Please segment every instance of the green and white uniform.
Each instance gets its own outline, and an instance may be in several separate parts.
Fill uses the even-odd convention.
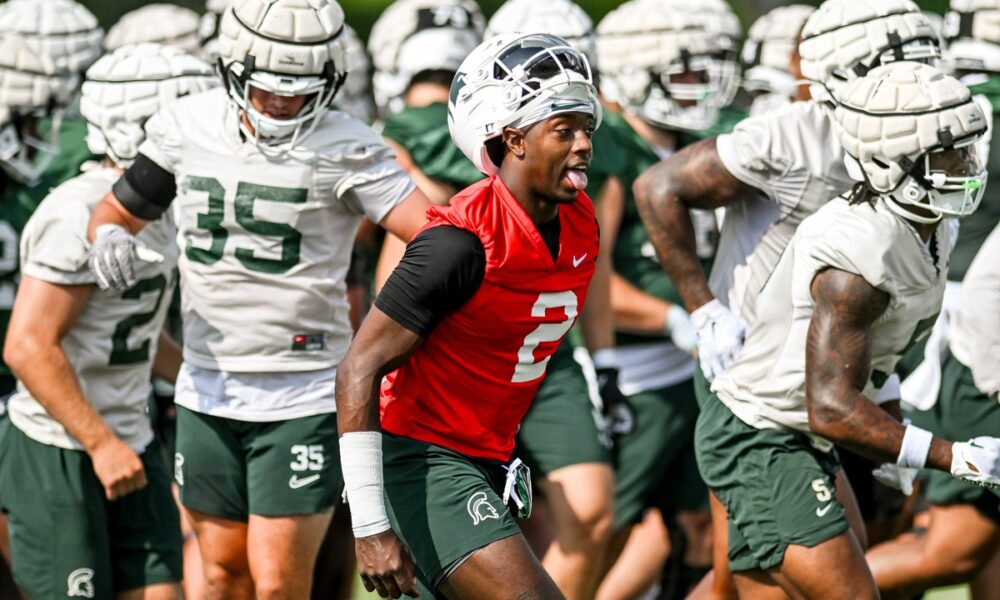
[[[8,179],[0,172],[0,341],[5,338],[19,278],[18,244],[21,232],[33,212],[53,188],[79,174],[81,165],[86,161],[94,158],[86,146],[86,126],[81,120],[63,119],[60,131],[59,151],[43,174],[36,185],[30,187]],[[0,358],[0,395],[13,391],[15,384],[14,376]],[[43,118],[38,125],[40,139],[48,139],[52,121]]]
[[[178,229],[185,361],[176,385],[176,403],[189,411],[180,413],[175,471],[185,505],[210,514],[235,517],[230,507],[258,502],[213,492],[217,467],[233,459],[247,465],[246,477],[265,474],[288,496],[287,513],[274,502],[266,514],[299,514],[333,507],[340,484],[336,437],[327,435],[335,423],[334,381],[336,368],[351,340],[345,281],[355,234],[363,216],[377,223],[415,189],[412,182],[395,161],[385,142],[366,125],[339,112],[328,112],[315,130],[292,150],[281,154],[264,151],[241,136],[237,112],[222,88],[179,99],[152,117],[146,124],[147,137],[139,151],[176,177],[177,195],[172,207]],[[255,433],[230,422],[257,423],[262,436],[268,424],[318,416],[327,416],[309,436],[292,424],[284,444],[269,443],[266,452],[239,454],[238,448],[253,447]],[[201,425],[217,432],[216,457],[206,456],[206,441],[187,436],[184,430],[187,419],[220,420]],[[286,464],[286,469],[253,469],[252,463]],[[322,490],[306,508],[298,498]]]
[[[809,431],[805,386],[807,332],[815,306],[810,287],[816,274],[830,267],[858,275],[890,297],[886,311],[871,328],[871,378],[863,393],[873,399],[905,350],[928,332],[941,307],[954,228],[944,221],[926,245],[913,227],[878,200],[873,204],[849,205],[845,199],[833,200],[802,222],[757,299],[756,317],[739,358],[712,383],[712,394],[698,422],[696,445],[699,467],[706,482],[727,508],[731,525],[730,559],[734,570],[767,569],[780,563],[788,544],[813,546],[846,530],[842,507],[830,495],[837,463],[831,442]],[[781,482],[793,489],[777,494],[774,486]],[[738,419],[725,418],[730,413]]]
[[[645,509],[659,505],[671,511],[701,509],[707,505],[707,494],[692,460],[693,430],[698,411],[692,383],[696,363],[689,354],[675,346],[667,335],[638,335],[617,331],[613,359],[619,370],[619,387],[628,398],[635,417],[632,431],[617,438],[613,455],[616,469],[615,502],[617,528],[639,522]],[[599,132],[606,141],[605,159],[597,155],[602,150],[595,135],[595,155],[590,171],[591,185],[599,188],[608,177],[617,177],[625,192],[624,210],[612,254],[613,268],[616,273],[645,293],[674,304],[681,304],[679,293],[663,270],[634,202],[631,185],[645,170],[662,159],[619,114],[607,113]],[[699,256],[706,272],[710,267],[718,233],[714,213],[707,211],[691,211]],[[656,497],[666,478],[670,478],[671,496],[666,498]],[[682,145],[691,139],[678,133]]]
[[[94,289],[83,311],[60,342],[86,398],[116,435],[141,454],[149,483],[143,490],[108,503],[88,457],[77,440],[39,404],[21,382],[8,405],[9,420],[0,427],[0,505],[9,515],[14,574],[19,584],[34,599],[73,595],[74,589],[92,590],[92,597],[111,597],[112,592],[181,579],[181,544],[178,513],[171,499],[169,473],[163,457],[155,448],[147,410],[152,366],[174,283],[177,251],[169,217],[149,224],[137,237],[142,243],[166,257],[162,263],[136,262],[138,284],[123,292]],[[93,209],[120,175],[111,168],[91,170],[59,186],[41,203],[25,227],[21,239],[21,274],[59,286],[93,285],[95,281],[88,268],[87,226]]]

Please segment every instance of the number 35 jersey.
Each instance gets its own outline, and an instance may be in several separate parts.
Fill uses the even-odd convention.
[[[200,368],[233,372],[277,372],[310,371],[335,367],[345,354],[351,337],[345,283],[354,237],[363,215],[377,223],[415,188],[381,138],[362,123],[338,112],[328,112],[312,134],[287,153],[264,151],[243,139],[238,126],[238,114],[222,88],[180,99],[153,116],[146,124],[147,138],[139,151],[175,176],[178,192],[172,206],[178,229],[185,361]]]
[[[84,395],[118,436],[139,452],[153,439],[146,409],[152,365],[172,292],[177,254],[174,229],[168,215],[142,229],[138,237],[141,242],[165,257],[162,263],[135,262],[138,284],[123,292],[99,290],[95,285],[84,309],[62,340],[61,345],[73,368]],[[89,285],[95,282],[87,266],[88,248],[84,240],[91,212],[119,176],[116,170],[104,168],[87,172],[59,186],[48,195],[27,223],[21,237],[20,258],[22,275],[57,285]],[[69,449],[82,448],[37,402],[21,382],[8,405],[11,421],[28,436],[42,443]]]
[[[575,202],[559,206],[560,231],[559,252],[555,261],[535,225],[498,176],[469,187],[453,198],[449,207],[431,209],[429,226],[449,225],[468,230],[478,237],[486,254],[483,281],[468,301],[441,321],[412,356],[384,380],[381,391],[381,425],[386,432],[443,446],[472,457],[508,461],[514,446],[514,436],[544,376],[547,363],[583,308],[598,252],[598,233],[593,204],[582,191]]]

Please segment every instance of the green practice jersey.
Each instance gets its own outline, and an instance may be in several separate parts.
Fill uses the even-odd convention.
[[[483,179],[483,175],[462,153],[452,141],[447,122],[447,104],[440,102],[421,107],[408,107],[398,113],[391,116],[385,121],[382,134],[405,149],[421,172],[431,179],[448,184],[459,190]]]

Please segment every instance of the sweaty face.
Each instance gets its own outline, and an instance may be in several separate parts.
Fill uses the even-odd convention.
[[[592,155],[591,139],[594,129],[594,120],[591,115],[583,113],[566,113],[549,118],[534,125],[526,132],[524,163],[529,178],[538,194],[560,203],[569,203],[576,200],[578,191],[585,189],[587,184],[586,170],[590,163]]]
[[[301,110],[312,95],[283,96],[249,85],[249,95],[251,104],[256,111],[270,118],[284,120],[294,118]]]

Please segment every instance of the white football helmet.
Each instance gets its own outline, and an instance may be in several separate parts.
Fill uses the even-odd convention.
[[[814,100],[833,100],[844,83],[866,74],[870,70],[885,63],[906,60],[935,64],[941,56],[937,38],[928,19],[911,0],[826,0],[807,20],[803,30],[799,51],[803,76],[814,83],[810,88]]]
[[[944,16],[943,35],[947,43],[946,57],[951,67],[957,70],[983,72],[1000,72],[1000,0],[952,0],[950,4],[951,10]]]
[[[932,66],[912,62],[898,62],[879,67],[842,86],[835,114],[838,136],[845,150],[845,163],[851,177],[885,199],[891,209],[905,218],[922,223],[933,223],[944,217],[960,217],[972,213],[978,205],[986,184],[987,170],[978,142],[987,132],[987,118],[979,104],[973,100],[966,86]],[[931,212],[932,218],[914,211],[913,206]]]
[[[211,64],[215,64],[219,57],[218,44],[219,24],[222,16],[226,9],[232,4],[232,0],[207,0],[205,13],[200,18],[198,32],[199,42],[202,46],[201,55],[203,59]]]
[[[365,123],[371,124],[376,117],[371,85],[371,65],[364,44],[354,30],[349,25],[345,25],[345,36],[343,40],[347,57],[347,76],[334,102],[336,108]]]
[[[702,0],[696,4],[697,9],[702,12],[707,24],[707,29],[718,36],[719,43],[722,48],[719,56],[722,66],[722,106],[727,106],[732,102],[740,86],[741,68],[739,59],[743,38],[743,31],[740,21],[727,0]]]
[[[794,4],[775,8],[762,16],[751,26],[742,50],[743,76],[743,87],[752,94],[771,93],[793,98],[797,89],[797,79],[791,72],[790,67],[792,58],[797,50],[800,35],[807,18],[815,11],[815,7],[801,4]]]
[[[404,105],[402,97],[416,74],[427,71],[439,71],[454,72],[462,62],[481,41],[485,20],[477,4],[471,0],[396,0],[381,15],[372,28],[368,46],[374,69],[372,84],[376,106],[383,116],[398,112]]]
[[[94,154],[109,156],[118,166],[126,167],[132,163],[145,136],[143,125],[160,107],[179,97],[216,87],[220,82],[211,66],[177,47],[148,43],[125,46],[99,59],[87,72],[82,88],[81,113],[88,123],[87,145]]]
[[[486,175],[491,176],[499,172],[499,159],[492,158],[488,147],[491,141],[500,138],[507,127],[523,127],[566,112],[582,112],[594,115],[595,127],[600,125],[602,113],[590,67],[585,56],[560,38],[546,34],[504,34],[484,42],[472,51],[459,68],[450,90],[448,121],[451,137],[460,150]]]
[[[123,46],[148,42],[176,46],[189,53],[196,53],[200,46],[198,37],[199,17],[194,11],[174,4],[156,3],[147,5],[124,14],[108,31],[104,40],[104,48],[110,52]]]
[[[239,0],[226,10],[220,25],[219,46],[220,54],[219,69],[230,98],[246,116],[252,127],[252,132],[240,121],[245,134],[260,147],[282,152],[293,147],[312,132],[324,116],[346,76],[347,60],[343,42],[345,31],[343,10],[335,0]],[[281,96],[309,96],[307,102],[294,117],[283,119],[269,117],[255,109],[250,100],[250,87]]]
[[[483,39],[488,39],[501,34],[518,32],[525,33],[547,33],[560,37],[586,56],[592,67],[596,68],[596,39],[592,20],[582,8],[570,0],[506,0],[488,21]]]
[[[73,87],[67,81],[68,75],[60,73],[47,55],[37,53],[25,38],[13,34],[0,37],[0,140],[0,167],[16,181],[32,186],[37,182],[59,151],[59,134],[64,106]],[[32,127],[27,127],[29,119],[47,116],[52,118],[49,140],[42,140],[36,137]]]
[[[95,16],[82,5],[72,0],[12,0],[0,6],[0,35],[16,34],[28,40],[35,52],[47,56],[60,72],[81,75],[102,53],[101,41],[104,36]]]
[[[711,30],[700,5],[684,0],[630,0],[612,11],[598,25],[597,45],[602,92],[610,100],[617,102],[628,111],[657,126],[697,131],[713,125],[719,110],[731,99],[730,87],[735,80],[721,35]]]

